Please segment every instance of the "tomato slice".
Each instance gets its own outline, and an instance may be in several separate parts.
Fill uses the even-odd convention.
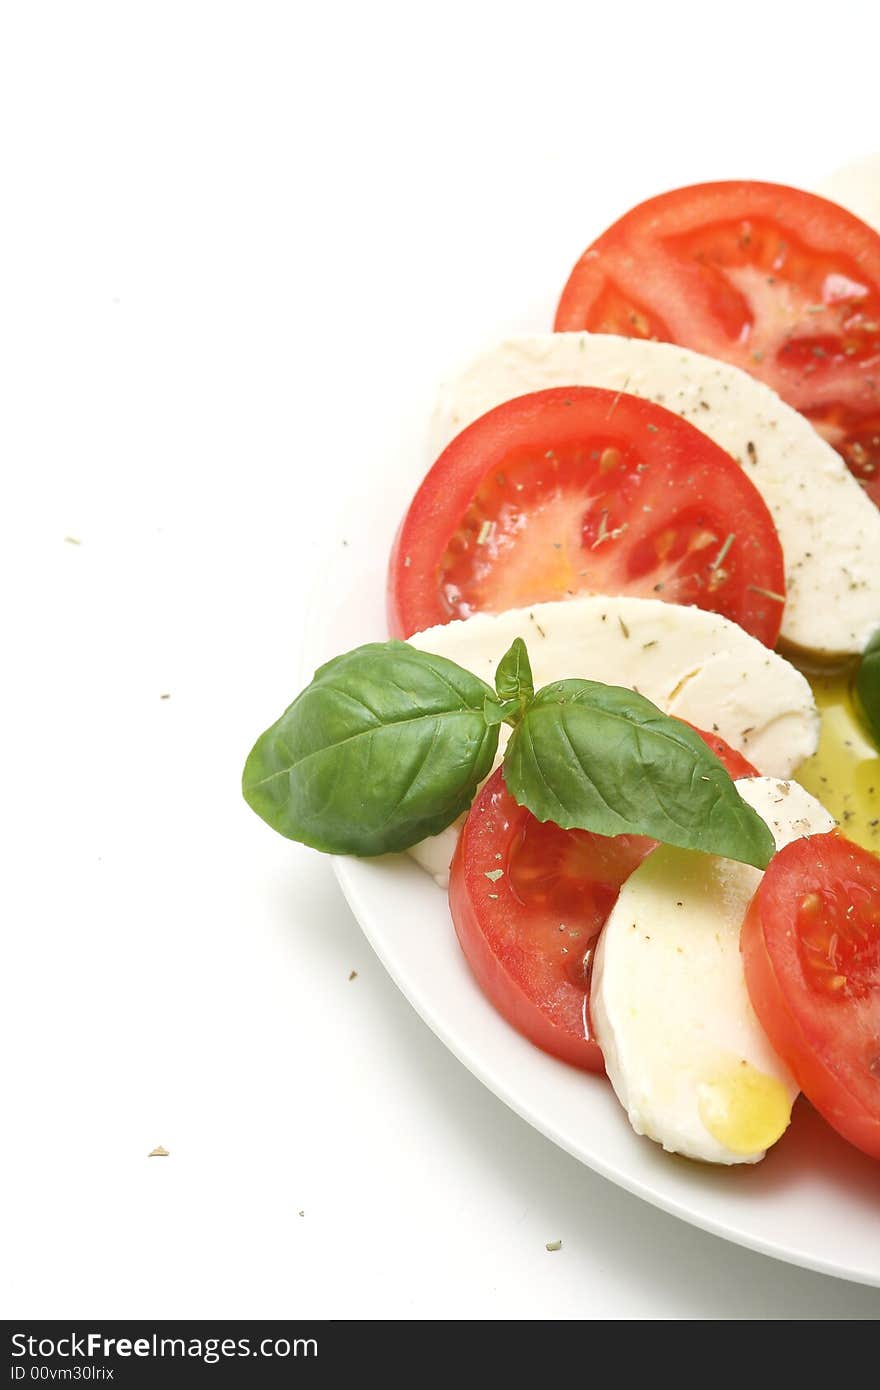
[[[391,632],[399,637],[481,611],[495,612],[582,593],[627,594],[655,597],[718,611],[772,647],[778,638],[786,592],[782,551],[770,512],[749,478],[728,454],[689,423],[649,401],[594,388],[578,387],[541,391],[501,405],[466,428],[444,451],[421,485],[400,528],[391,557],[387,595]]]
[[[742,753],[732,747],[716,733],[709,733],[697,728],[686,720],[680,722],[685,723],[699,735],[723,765],[731,778],[735,780],[746,777],[754,777],[759,775],[758,771],[745,757]]]
[[[556,330],[580,329],[670,341],[735,364],[766,382],[785,400],[806,415],[838,451],[875,501],[880,505],[880,235],[846,210],[816,195],[766,182],[737,181],[694,185],[652,198],[628,212],[589,247],[573,270],[561,297],[555,321]]]
[[[880,859],[834,832],[796,841],[775,855],[749,908],[741,937],[746,979],[753,1007],[776,1052],[784,1059],[805,1095],[842,1136],[871,1156],[880,1158]]]
[[[601,1053],[591,1034],[588,1005],[590,969],[597,938],[628,876],[655,846],[655,840],[633,836],[604,837],[579,830],[564,830],[549,822],[543,823],[513,800],[498,769],[480,790],[461,832],[450,872],[449,897],[451,912],[461,947],[482,990],[505,1019],[539,1047],[573,1065],[593,1071],[605,1070]],[[756,775],[753,767],[717,735],[700,734],[734,777]]]

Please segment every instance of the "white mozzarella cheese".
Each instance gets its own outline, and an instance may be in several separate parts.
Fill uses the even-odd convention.
[[[627,880],[600,938],[593,969],[590,1010],[594,1030],[605,1059],[608,1075],[634,1129],[672,1151],[711,1163],[756,1163],[786,1129],[798,1088],[762,1031],[748,997],[739,946],[741,925],[762,876],[755,868],[713,856],[661,846]],[[736,783],[743,797],[769,824],[779,848],[799,837],[831,830],[835,821],[798,783],[758,777]]]
[[[773,391],[737,368],[671,344],[586,333],[556,333],[513,336],[478,359],[442,389],[433,424],[432,445],[435,456],[467,425],[504,401],[553,386],[586,385],[627,392],[658,403],[695,424],[740,463],[763,496],[777,527],[785,558],[787,593],[781,641],[827,660],[861,652],[880,625],[880,514],[831,447],[821,439],[806,419],[779,399]]]
[[[438,834],[427,838],[410,848],[408,852],[419,865],[433,877],[438,886],[445,889],[449,882],[449,870],[465,817],[461,817]]]
[[[480,614],[416,634],[408,640],[419,649],[449,658],[493,684],[496,665],[518,635],[526,640],[537,688],[556,680],[577,677],[636,689],[662,709],[722,738],[745,755],[760,771],[786,778],[818,747],[819,718],[809,684],[800,672],[727,619],[704,610],[633,597],[587,596],[494,614]],[[452,827],[411,850],[415,858],[444,886],[457,838],[457,829]],[[502,728],[502,747],[509,731]]]
[[[407,640],[419,649],[449,658],[493,684],[496,666],[517,636],[525,639],[537,688],[561,678],[585,678],[637,690],[665,711],[721,736],[763,772],[786,777],[818,748],[818,716],[809,683],[795,667],[727,619],[710,611],[634,597],[592,595],[493,614],[480,614],[418,633]]]
[[[817,188],[817,192],[846,208],[874,228],[880,231],[880,152],[847,165],[825,178]]]

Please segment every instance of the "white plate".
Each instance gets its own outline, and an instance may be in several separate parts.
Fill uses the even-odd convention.
[[[545,1055],[508,1026],[481,995],[459,950],[444,894],[406,855],[371,861],[336,860],[336,874],[362,930],[398,987],[439,1038],[489,1089],[544,1135],[600,1174],[676,1216],[730,1240],[803,1267],[880,1286],[880,1166],[844,1144],[801,1098],[789,1133],[761,1164],[725,1170],[671,1156],[633,1133],[608,1083]],[[339,539],[316,586],[307,642],[308,679],[317,663],[363,642],[385,638],[384,589],[386,559],[396,526],[426,467],[424,429],[415,428],[383,462],[381,485],[349,501],[340,520]],[[404,412],[423,420],[423,410]]]

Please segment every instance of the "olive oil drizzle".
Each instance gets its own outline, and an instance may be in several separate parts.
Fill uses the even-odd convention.
[[[796,779],[819,800],[838,821],[842,832],[851,840],[880,856],[880,754],[865,728],[855,702],[853,688],[856,668],[855,664],[846,668],[826,673],[804,672],[813,690],[821,718],[820,744],[817,753],[803,763],[795,773]]]

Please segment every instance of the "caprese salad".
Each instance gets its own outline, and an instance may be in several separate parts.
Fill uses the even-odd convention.
[[[328,853],[369,856],[408,851],[447,892],[454,930],[480,989],[515,1029],[566,1064],[606,1075],[637,1133],[690,1158],[723,1164],[756,1163],[784,1133],[800,1091],[850,1143],[880,1159],[880,235],[868,222],[818,194],[742,180],[680,189],[641,203],[590,244],[564,285],[552,332],[508,338],[443,387],[433,423],[433,461],[401,523],[388,564],[388,641],[370,642],[329,662],[250,751],[242,780],[245,799],[276,831]]]

